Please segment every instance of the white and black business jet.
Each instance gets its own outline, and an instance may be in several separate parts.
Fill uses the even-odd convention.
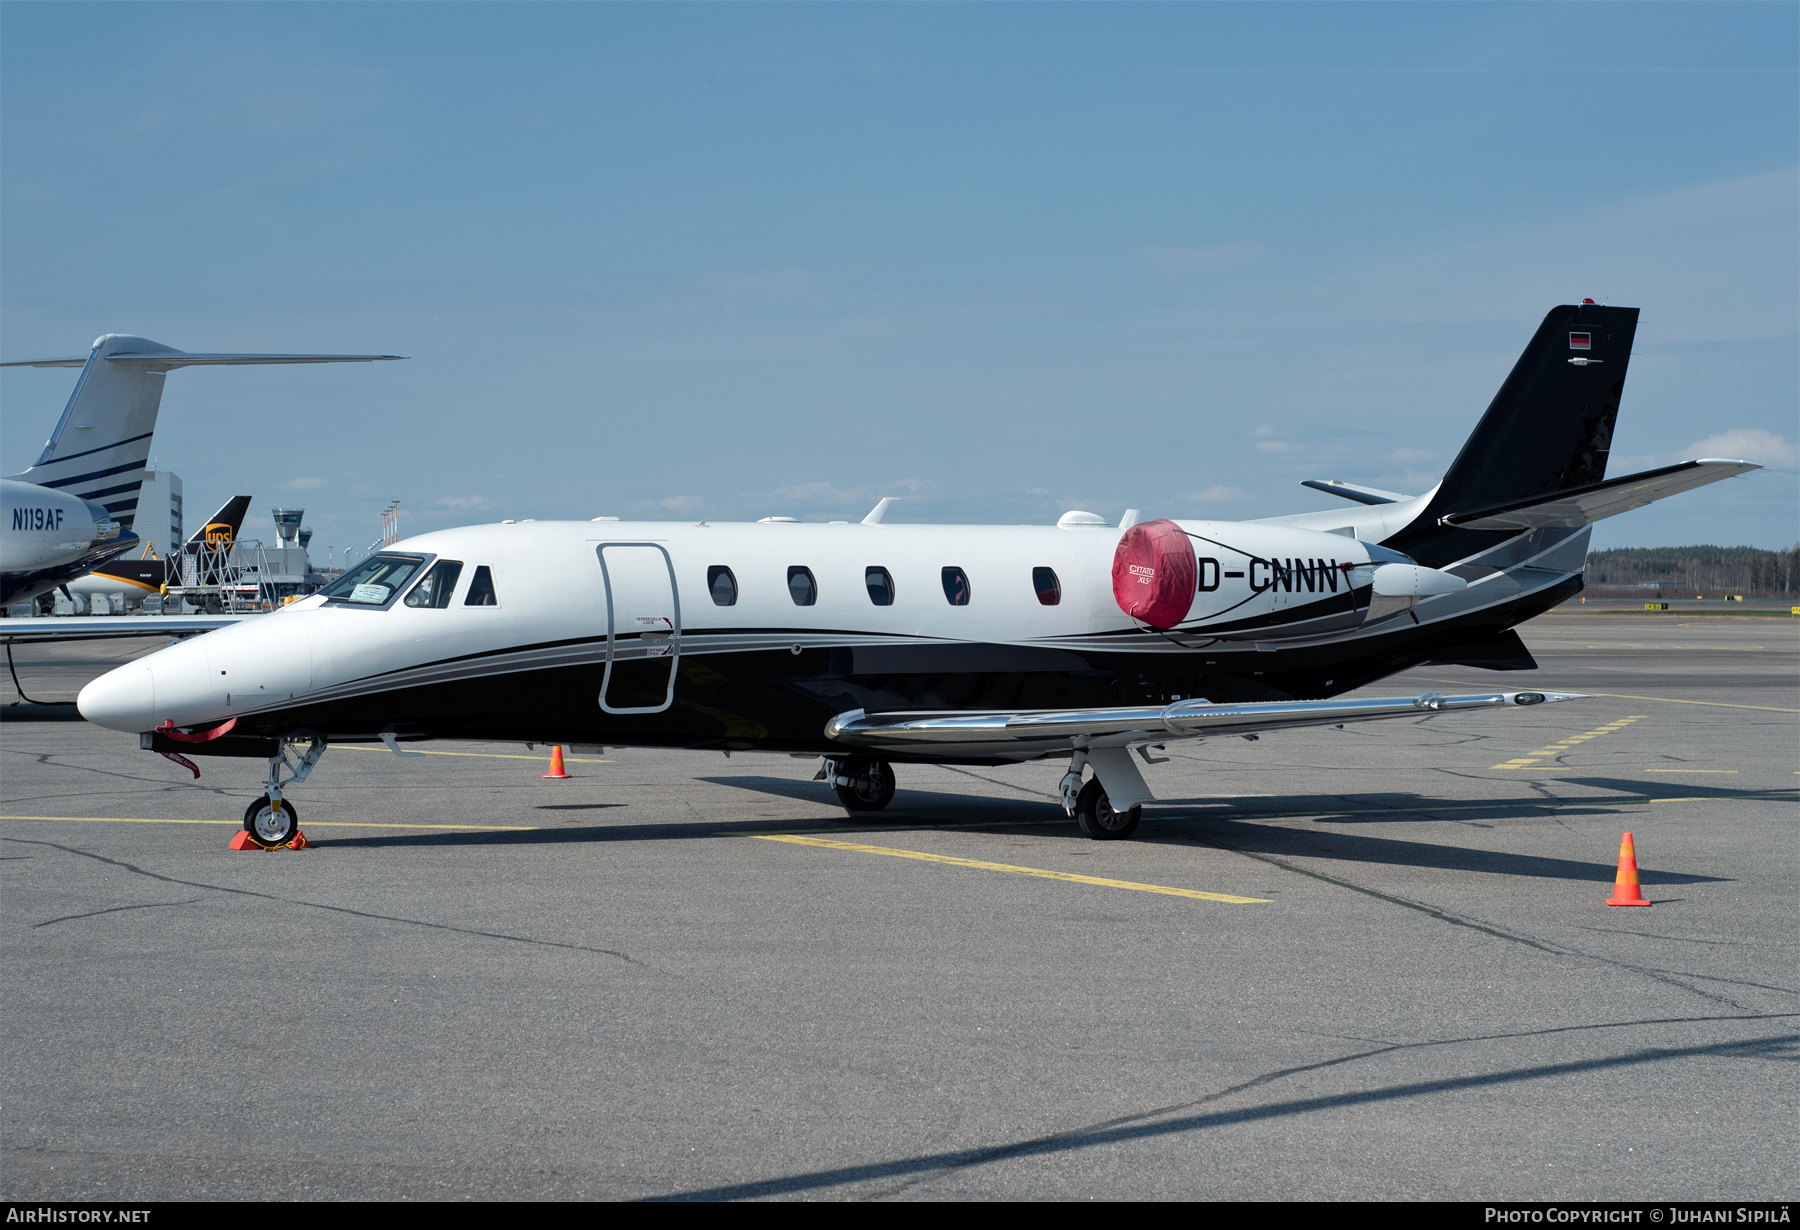
[[[0,607],[26,601],[72,580],[141,545],[132,529],[167,372],[183,367],[382,361],[401,357],[388,355],[205,354],[182,352],[138,336],[108,334],[96,339],[87,356],[3,363],[0,367],[81,368],[70,399],[37,460],[24,472],[0,480]]]
[[[1536,667],[1513,627],[1579,592],[1591,522],[1758,467],[1742,461],[1698,460],[1609,481],[1603,476],[1639,312],[1586,302],[1551,310],[1438,487],[1416,497],[1333,482],[1308,484],[1347,498],[1347,508],[1250,522],[1136,519],[1116,528],[1081,512],[1046,526],[884,525],[885,502],[859,524],[802,524],[781,517],[750,524],[513,521],[423,534],[381,550],[322,592],[279,612],[171,647],[100,676],[79,694],[80,712],[158,752],[250,756],[268,761],[268,793],[246,811],[245,829],[263,845],[289,840],[298,820],[282,789],[306,777],[329,743],[455,739],[787,752],[823,756],[823,774],[852,813],[881,809],[894,793],[894,763],[989,765],[1044,759],[1067,761],[1063,803],[1090,838],[1127,838],[1151,794],[1131,757],[1173,740],[1570,700],[1565,693],[1508,690],[1384,699],[1333,698],[1427,661],[1516,671]]]

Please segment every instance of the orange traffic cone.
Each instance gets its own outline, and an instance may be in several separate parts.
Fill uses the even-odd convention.
[[[553,745],[550,767],[549,772],[543,775],[543,779],[567,779],[573,776],[565,771],[563,752],[561,745]]]
[[[1639,878],[1632,833],[1626,832],[1622,839],[1613,897],[1606,900],[1608,906],[1649,906],[1653,904],[1641,896]]]

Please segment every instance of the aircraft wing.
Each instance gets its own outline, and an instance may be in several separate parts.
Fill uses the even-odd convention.
[[[1456,695],[1423,693],[1409,697],[1218,704],[1202,699],[1178,701],[1167,706],[1104,708],[1064,711],[867,713],[859,709],[835,716],[826,726],[827,737],[844,744],[897,751],[950,744],[991,748],[1000,753],[1027,750],[1030,744],[1127,747],[1179,738],[1253,734],[1286,728],[1421,716],[1450,711],[1527,706],[1585,698],[1578,694],[1538,691],[1517,691]]]
[[[1579,527],[1647,505],[1652,502],[1763,467],[1742,460],[1699,459],[1547,495],[1443,516],[1442,525],[1479,530],[1523,530],[1552,527]]]
[[[212,631],[255,617],[249,613],[228,615],[37,617],[0,619],[0,643],[5,645],[158,636],[182,636]]]

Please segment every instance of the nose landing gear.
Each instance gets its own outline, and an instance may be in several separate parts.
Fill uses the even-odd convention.
[[[304,782],[327,748],[324,737],[308,730],[282,738],[277,755],[269,760],[267,792],[251,804],[244,814],[243,830],[257,844],[267,848],[286,845],[293,840],[298,830],[297,812],[283,797],[283,788]],[[298,744],[304,740],[310,744],[304,753],[299,753]],[[281,780],[284,769],[290,773],[286,780]]]

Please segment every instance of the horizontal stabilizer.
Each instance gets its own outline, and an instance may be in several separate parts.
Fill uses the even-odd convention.
[[[1740,460],[1702,459],[1574,488],[1557,493],[1441,516],[1442,525],[1475,530],[1525,530],[1553,527],[1581,527],[1705,485],[1761,468],[1758,464]]]
[[[165,371],[187,366],[204,365],[220,366],[235,365],[294,364],[389,361],[403,359],[407,356],[389,355],[228,354],[207,354],[168,351],[156,353],[114,353],[102,356],[110,363],[139,365],[148,370]],[[0,363],[0,367],[79,368],[87,364],[88,356]]]
[[[1394,503],[1410,500],[1417,497],[1343,482],[1339,480],[1303,480],[1301,486],[1321,491],[1367,505],[1376,505]]]

